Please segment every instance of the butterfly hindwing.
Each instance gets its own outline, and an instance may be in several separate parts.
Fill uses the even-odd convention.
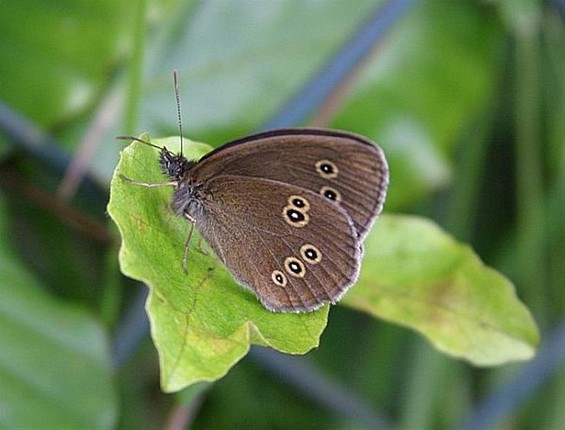
[[[356,229],[346,211],[328,199],[308,189],[270,179],[221,174],[206,181],[198,192],[201,198],[198,208],[190,213],[202,235],[238,282],[254,291],[266,308],[279,311],[310,311],[318,308],[325,303],[337,301],[356,279],[359,271],[361,246]]]

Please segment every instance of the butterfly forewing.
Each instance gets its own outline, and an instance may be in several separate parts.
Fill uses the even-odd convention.
[[[258,134],[227,144],[204,157],[194,169],[193,176],[198,181],[204,181],[213,176],[224,175],[233,175],[269,179],[307,189],[342,207],[350,217],[359,237],[363,238],[382,209],[388,183],[388,166],[380,148],[365,138],[349,133],[331,130],[311,129],[287,129]]]

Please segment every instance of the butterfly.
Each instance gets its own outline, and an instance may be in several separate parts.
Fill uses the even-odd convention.
[[[389,180],[389,170],[383,151],[367,138],[344,131],[311,128],[278,129],[255,134],[227,143],[195,161],[160,147],[159,164],[168,181],[155,184],[125,179],[134,184],[144,186],[173,186],[172,207],[175,213],[192,223],[236,281],[253,292],[267,309],[278,312],[306,312],[315,310],[327,303],[336,303],[358,278],[363,250],[363,241],[383,207]],[[186,268],[186,250],[182,265]],[[152,146],[150,142],[134,139]]]

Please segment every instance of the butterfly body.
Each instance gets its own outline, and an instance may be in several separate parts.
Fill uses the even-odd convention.
[[[312,311],[328,303],[335,303],[357,279],[362,255],[362,241],[382,209],[388,183],[388,167],[382,151],[368,139],[346,132],[317,129],[284,129],[253,135],[227,144],[211,152],[198,161],[189,161],[162,148],[160,158],[161,167],[175,185],[172,201],[173,211],[193,222],[206,241],[238,282],[252,290],[267,309],[274,311],[293,312]]]

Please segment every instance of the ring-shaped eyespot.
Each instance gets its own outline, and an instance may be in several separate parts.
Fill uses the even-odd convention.
[[[281,287],[285,287],[287,285],[288,281],[286,275],[282,272],[278,270],[274,270],[271,275],[271,278],[273,282],[277,285]]]
[[[306,269],[302,261],[295,257],[287,257],[284,262],[284,267],[288,274],[294,277],[300,278],[304,277],[306,273]]]
[[[307,212],[310,208],[310,204],[307,199],[301,196],[295,195],[291,195],[288,200],[289,205],[303,212]]]
[[[331,179],[337,177],[339,170],[335,164],[329,160],[325,159],[317,162],[315,164],[316,171],[320,174],[320,176],[327,179]]]
[[[322,254],[318,248],[311,244],[304,244],[300,249],[300,253],[305,262],[312,264],[318,264],[322,259]]]
[[[294,207],[289,205],[283,208],[283,217],[286,223],[294,227],[303,227],[307,225],[309,221],[309,215],[305,212]]]
[[[336,202],[340,202],[342,198],[340,192],[334,188],[327,186],[323,186],[320,190],[320,194],[328,199]]]

